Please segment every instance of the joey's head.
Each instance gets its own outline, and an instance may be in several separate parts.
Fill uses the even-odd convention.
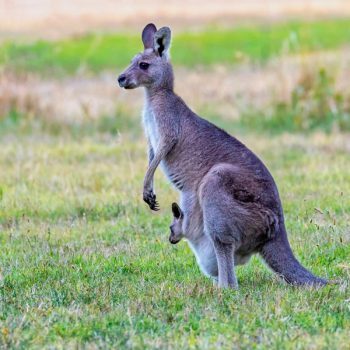
[[[173,73],[171,64],[169,58],[169,51],[171,40],[171,30],[167,27],[162,27],[158,31],[154,24],[150,23],[143,29],[142,36],[142,40],[144,47],[144,51],[138,54],[131,60],[131,64],[129,66],[123,73],[119,75],[118,80],[120,87],[127,89],[133,89],[141,86],[150,89],[173,89]]]
[[[175,244],[177,244],[182,238],[184,234],[183,233],[183,221],[184,215],[181,209],[178,205],[177,203],[172,203],[173,221],[171,225],[170,226],[170,233],[171,231],[169,238],[170,243]]]

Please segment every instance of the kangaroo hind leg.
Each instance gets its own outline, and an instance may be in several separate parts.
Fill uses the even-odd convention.
[[[236,236],[234,232],[232,232],[235,228],[231,226],[229,220],[221,210],[216,210],[215,206],[213,207],[208,203],[203,203],[204,205],[203,212],[205,233],[212,242],[216,257],[218,268],[218,286],[224,288],[237,288],[238,286],[234,268],[234,252],[237,246]]]
[[[239,211],[237,204],[233,198],[221,184],[220,178],[214,173],[205,178],[200,189],[200,200],[203,212],[204,232],[212,241],[217,260],[218,268],[218,286],[224,288],[237,288],[238,286],[234,268],[234,251],[239,248],[241,237],[241,230],[235,219],[236,215]]]
[[[232,244],[226,244],[219,241],[215,241],[213,242],[218,264],[218,270],[219,274],[218,279],[218,286],[221,288],[231,288],[235,289],[238,288],[238,285],[234,269],[233,248]]]
[[[254,202],[254,195],[245,190],[245,184],[240,169],[229,164],[218,164],[211,169],[204,178],[200,186],[199,193],[200,202],[203,212],[203,217],[205,232],[212,240],[216,255],[218,264],[219,280],[219,286],[237,288],[237,282],[234,271],[234,258],[236,251],[241,258],[250,256],[256,247],[260,231],[262,231],[261,224],[261,214]],[[239,199],[235,198],[239,195]]]

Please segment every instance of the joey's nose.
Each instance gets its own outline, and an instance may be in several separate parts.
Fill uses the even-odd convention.
[[[118,82],[121,87],[123,86],[123,85],[126,81],[126,76],[123,74],[121,74],[118,78]]]
[[[171,237],[169,237],[169,241],[170,243],[175,245],[176,244],[181,240],[178,240]]]

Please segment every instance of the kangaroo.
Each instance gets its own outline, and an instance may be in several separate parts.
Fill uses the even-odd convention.
[[[287,237],[282,206],[274,179],[260,159],[241,142],[213,124],[195,114],[174,91],[174,76],[169,54],[172,33],[168,27],[163,27],[158,30],[154,24],[150,23],[143,28],[142,37],[144,50],[133,58],[130,65],[118,78],[119,86],[126,89],[145,87],[145,104],[143,114],[143,124],[149,147],[149,164],[145,175],[143,189],[143,199],[153,211],[160,210],[153,187],[153,176],[159,164],[170,181],[180,193],[180,205],[182,209],[184,231],[204,273],[218,279],[218,287],[238,288],[234,267],[237,256],[248,257],[254,253],[259,253],[270,267],[289,284],[298,285],[320,286],[327,284],[326,280],[315,276],[301,265],[294,256]]]

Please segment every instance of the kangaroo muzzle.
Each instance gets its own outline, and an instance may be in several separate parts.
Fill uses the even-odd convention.
[[[171,244],[176,244],[182,239],[177,239],[171,235],[170,234],[169,241]]]
[[[126,80],[126,76],[123,74],[121,74],[118,78],[118,82],[120,87],[124,87],[127,79]]]
[[[137,86],[134,80],[133,79],[129,79],[126,74],[121,74],[118,78],[118,82],[120,87],[126,89],[133,89],[137,87]]]

